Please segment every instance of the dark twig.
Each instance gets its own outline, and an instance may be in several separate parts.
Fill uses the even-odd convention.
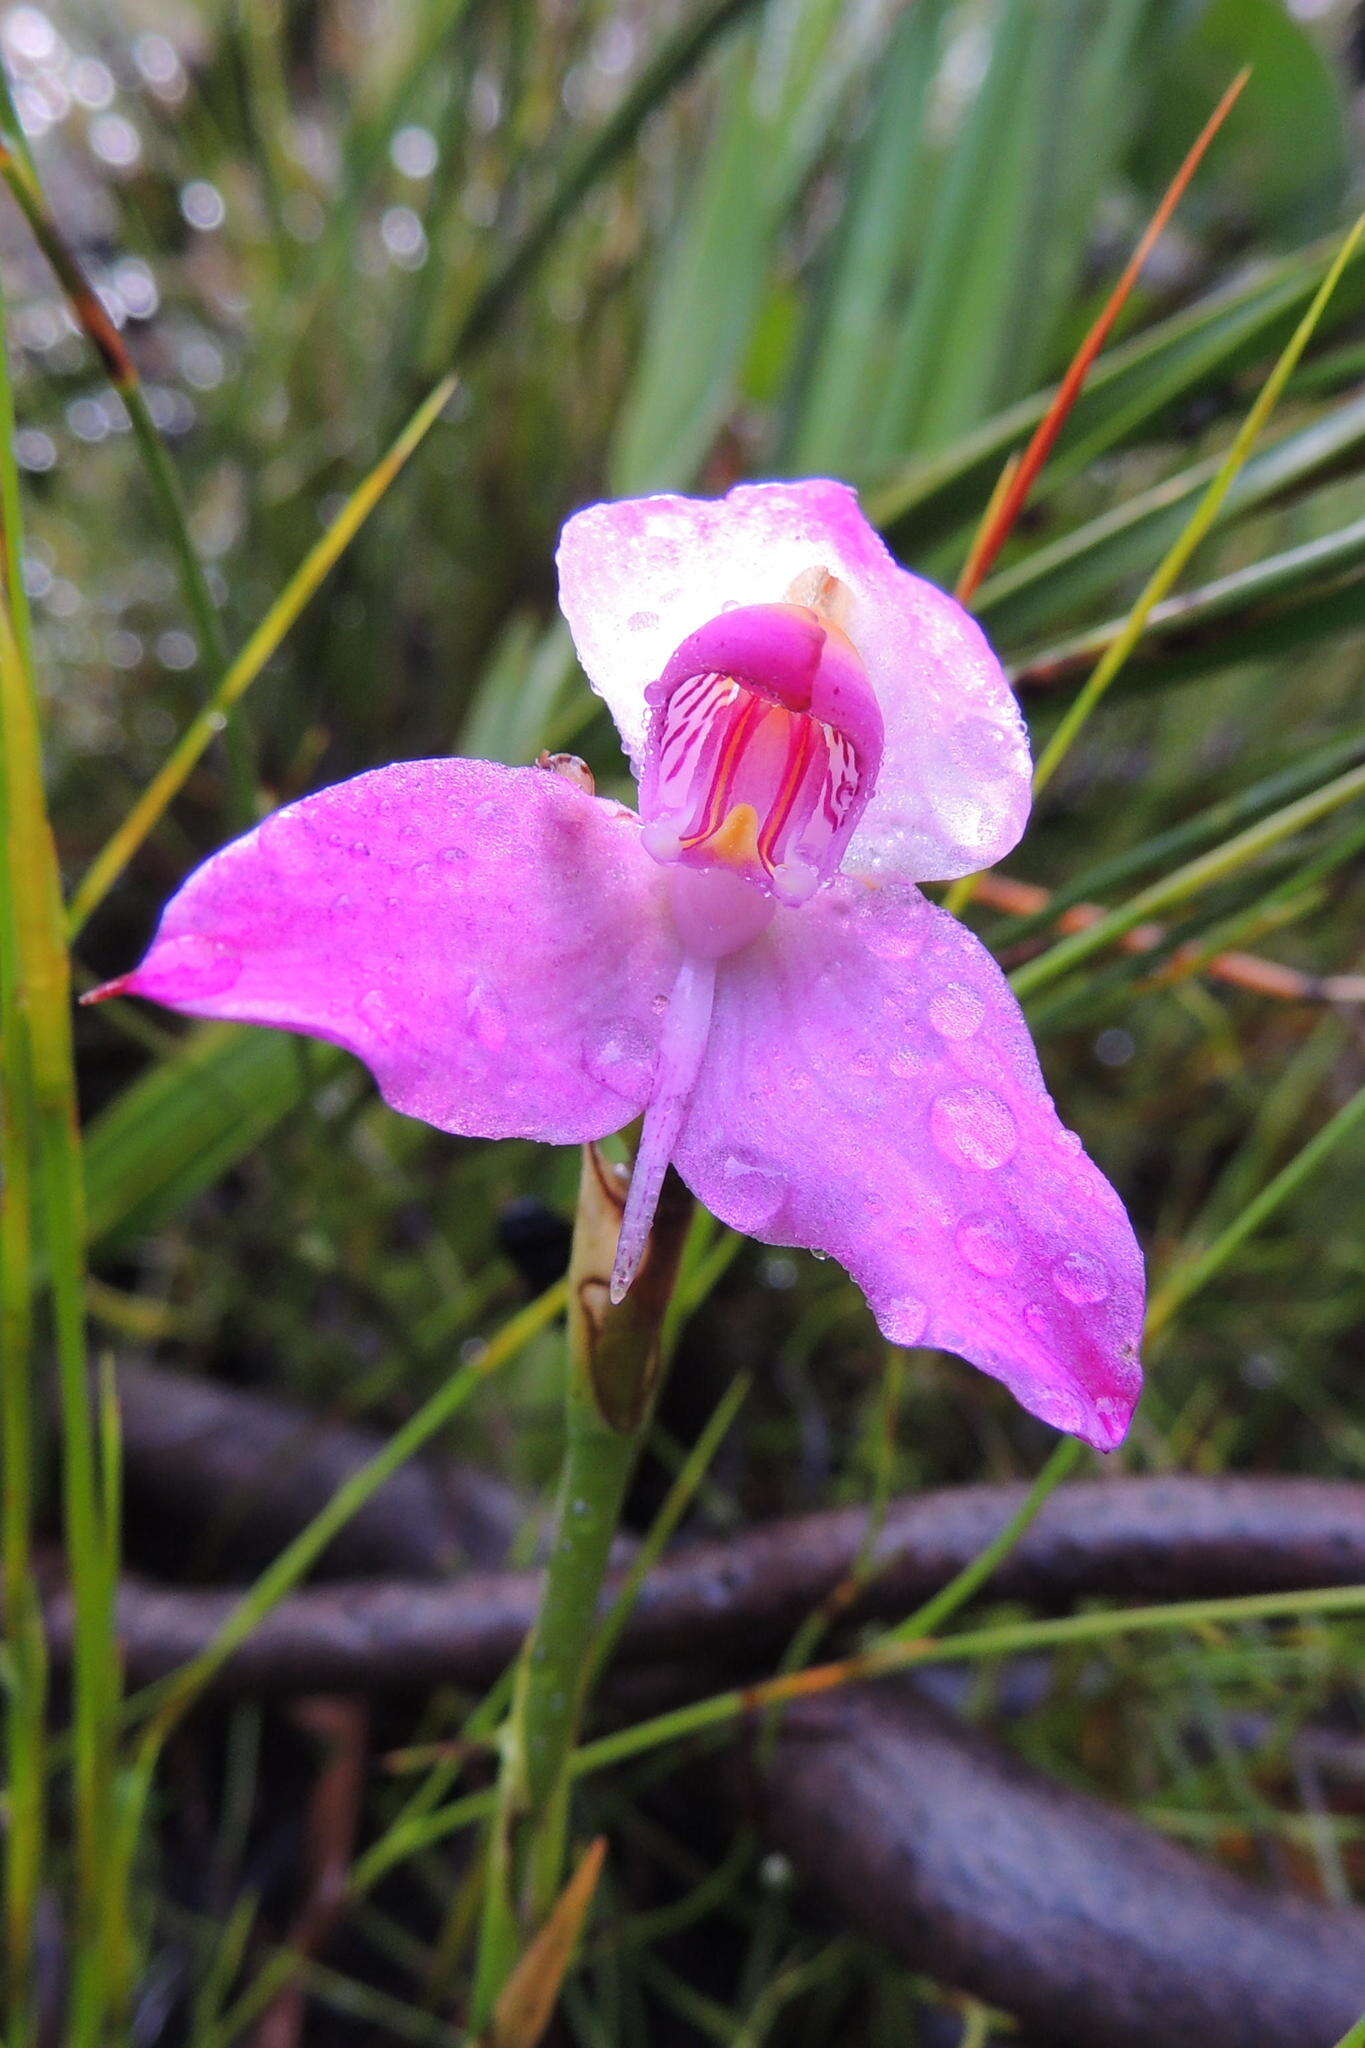
[[[1037,1774],[899,1681],[802,1704],[785,1712],[771,1764],[759,1782],[742,1766],[766,1839],[789,1857],[814,1898],[838,1919],[883,1943],[903,1961],[1011,2013],[1054,2048],[1333,2048],[1365,2006],[1365,1914],[1264,1891],[1210,1865],[1099,1801]]]
[[[1121,1479],[1073,1484],[1053,1498],[989,1584],[993,1594],[1058,1608],[1087,1595],[1154,1600],[1282,1591],[1365,1581],[1365,1486],[1330,1481],[1227,1477]],[[444,1584],[362,1582],[305,1589],[280,1604],[223,1667],[216,1683],[233,1692],[421,1689],[443,1681],[483,1687],[511,1661],[535,1613],[537,1573],[475,1574]],[[749,1665],[770,1655],[808,1613],[846,1579],[860,1553],[867,1523],[863,1510],[841,1510],[781,1521],[731,1540],[686,1545],[648,1576],[617,1653],[627,1662],[734,1657]],[[848,1615],[894,1617],[914,1608],[980,1553],[1020,1505],[1025,1488],[991,1485],[943,1490],[892,1504],[876,1551],[877,1569]],[[120,1631],[132,1683],[160,1678],[201,1651],[237,1600],[236,1593],[172,1590],[129,1581],[120,1594]],[[66,1661],[71,1621],[62,1595],[47,1607],[54,1656]]]
[[[160,1549],[168,1536],[193,1566],[203,1569],[230,1555],[236,1573],[250,1573],[276,1554],[377,1450],[383,1439],[371,1429],[333,1422],[276,1397],[242,1392],[138,1363],[124,1363],[118,1370],[126,1494],[140,1522],[156,1529]],[[498,1565],[531,1511],[514,1488],[474,1468],[448,1460],[418,1458],[395,1473],[335,1539],[323,1559],[322,1572],[335,1578],[381,1574],[419,1580],[443,1579],[457,1568]]]

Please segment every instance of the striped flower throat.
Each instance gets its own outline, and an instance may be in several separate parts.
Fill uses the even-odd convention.
[[[823,603],[788,602],[737,608],[721,614],[683,641],[646,695],[653,709],[640,787],[645,847],[659,863],[714,876],[738,879],[761,895],[749,915],[764,924],[778,903],[801,905],[834,873],[873,789],[881,756],[882,718],[861,658],[825,605],[837,602],[842,587],[818,570],[792,589],[814,587]],[[697,892],[684,889],[674,906],[692,902]]]

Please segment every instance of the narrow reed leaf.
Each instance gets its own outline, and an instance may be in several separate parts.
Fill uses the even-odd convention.
[[[574,1751],[570,1776],[577,1782],[632,1759],[719,1729],[739,1725],[771,1706],[897,1672],[945,1662],[970,1662],[1140,1636],[1284,1622],[1303,1624],[1365,1614],[1365,1584],[1164,1603],[1153,1606],[1097,1610],[1076,1615],[1011,1622],[946,1635],[903,1639],[893,1635],[879,1637],[861,1654],[706,1697],[595,1739]],[[477,1791],[432,1812],[411,1828],[405,1846],[410,1856],[486,1818],[493,1806],[492,1790]]]
[[[20,132],[6,78],[0,98],[0,173],[69,303],[77,323],[100,360],[115,392],[123,403],[178,568],[184,600],[194,626],[199,651],[214,672],[226,666],[228,649],[220,616],[191,533],[188,512],[173,465],[151,413],[137,366],[122,336],[59,225],[39,181],[30,152],[17,141]],[[229,735],[236,804],[245,824],[250,794],[248,765],[239,736]],[[23,648],[23,628],[16,627]]]
[[[5,1832],[4,1973],[7,2025],[16,2048],[28,2048],[36,2035],[35,1938],[45,1845],[47,1659],[45,1638],[33,1568],[33,1528],[35,1508],[33,1235],[35,1225],[33,1091],[11,863],[23,850],[10,835],[6,748],[0,748],[0,868],[7,883],[0,895],[0,1591],[8,1642],[5,1748],[8,1810]],[[3,577],[21,662],[31,674],[32,631],[23,573],[23,520],[14,447],[15,420],[7,349],[0,345],[0,523],[3,527]]]
[[[1365,794],[1365,768],[1363,764],[1281,809],[1152,884],[1093,925],[1065,937],[1046,952],[1014,971],[1010,983],[1021,998],[1032,995],[1148,918],[1184,902],[1236,872],[1295,833]]]
[[[1071,528],[991,577],[980,591],[975,608],[998,648],[1017,649],[1057,618],[1072,615],[1110,590],[1118,580],[1144,571],[1177,536],[1199,493],[1216,473],[1221,457],[1214,454],[1108,507],[1101,515]],[[1269,505],[1295,501],[1315,477],[1335,479],[1358,466],[1365,449],[1365,394],[1358,394],[1257,452],[1246,464],[1224,504],[1223,527]]]
[[[442,411],[459,384],[453,371],[441,380],[420,405],[388,451],[353,492],[325,533],[310,551],[234,660],[227,667],[209,700],[191,722],[176,747],[92,863],[73,897],[67,925],[74,937],[120,875],[130,858],[152,831],[239,700],[260,673],[302,611]]]
[[[1214,524],[1224,502],[1311,337],[1365,229],[1363,214],[1348,233],[1313,299],[1267,379],[1194,514],[1134,604],[1119,635],[1110,644],[1084,687],[1070,706],[1037,761],[1034,778],[1035,794],[1044,789],[1089,717],[1140,640],[1152,611],[1173,587],[1193,554]]]
[[[990,929],[991,948],[998,953],[1045,928],[1072,906],[1110,893],[1144,871],[1191,854],[1199,847],[1241,827],[1259,815],[1311,791],[1365,757],[1364,726],[1192,815],[1177,825],[1150,835],[1134,846],[1076,873],[1059,887],[1047,892],[1047,903],[1033,910],[1010,915]],[[1011,879],[996,870],[992,881],[1008,886]]]
[[[1084,470],[1097,456],[1138,436],[1172,406],[1221,385],[1247,364],[1261,359],[1299,317],[1320,283],[1322,266],[1338,249],[1335,238],[1299,250],[1257,270],[1250,280],[1222,288],[1104,353],[1076,404],[1065,444],[1055,451],[1047,475],[1053,485]],[[941,451],[880,479],[868,495],[869,513],[905,558],[920,557],[937,542],[979,519],[981,506],[1009,453],[1034,430],[1053,400],[1050,388],[1012,405]],[[1359,309],[1365,269],[1359,250],[1348,261],[1342,289],[1323,317],[1324,327]]]
[[[93,2048],[124,1990],[110,1941],[124,1904],[115,1897],[104,1862],[112,1809],[119,1670],[111,1598],[119,1534],[102,1491],[87,1379],[84,1291],[84,1201],[71,1032],[70,971],[62,930],[57,856],[46,808],[35,688],[5,607],[0,606],[0,738],[4,764],[4,896],[12,921],[3,964],[12,976],[28,1104],[20,1126],[32,1143],[32,1184],[50,1271],[62,1435],[65,1533],[75,1612],[74,1699],[74,1792],[77,1886],[72,2048]]]
[[[673,1482],[597,1632],[588,1659],[588,1689],[594,1691],[636,1603],[647,1574],[658,1561],[696,1495],[749,1392],[752,1382],[747,1374],[734,1378],[716,1405]]]
[[[1239,1216],[1203,1251],[1177,1264],[1152,1296],[1147,1325],[1149,1337],[1163,1329],[1194,1294],[1230,1260],[1246,1240],[1291,1197],[1330,1153],[1365,1121],[1365,1087],[1358,1090],[1243,1210]]]
[[[479,1353],[465,1363],[405,1421],[367,1463],[349,1475],[330,1500],[253,1583],[211,1644],[190,1663],[133,1703],[152,1713],[147,1735],[152,1760],[161,1743],[204,1686],[261,1620],[301,1581],[341,1529],[371,1499],[376,1491],[451,1419],[482,1386],[522,1351],[532,1338],[563,1312],[568,1284],[560,1280],[511,1317]]]
[[[1232,81],[1184,159],[1106,303],[1077,350],[1053,400],[1013,472],[1003,472],[998,500],[994,493],[957,584],[955,593],[961,602],[969,604],[1007,540],[1091,370],[1120,315],[1157,240],[1165,230],[1207,150],[1234,107],[1251,73],[1244,67]]]
[[[1140,644],[1129,658],[1128,687],[1164,687],[1249,659],[1267,660],[1301,646],[1352,631],[1365,621],[1365,578],[1357,573],[1365,562],[1365,522],[1363,518],[1152,606]],[[1115,620],[1020,659],[1010,672],[1017,688],[1057,688],[1087,671],[1121,635],[1125,622]]]

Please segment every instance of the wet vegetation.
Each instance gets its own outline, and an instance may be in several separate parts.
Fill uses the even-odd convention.
[[[1362,1760],[1365,910],[1365,246],[1314,304],[1352,219],[1362,33],[1352,9],[1255,0],[675,0],[431,0],[44,8],[2,14],[3,534],[4,1398],[6,2042],[282,2048],[466,2039],[493,1756],[562,1446],[563,1284],[580,1162],[570,1151],[450,1139],[384,1109],[363,1069],[328,1046],[110,1003],[67,1024],[67,994],[127,969],[190,867],[277,804],[381,761],[460,753],[516,763],[567,749],[627,799],[626,765],[554,608],[553,543],[566,515],[592,498],[784,475],[846,476],[903,561],[951,587],[1009,456],[1023,449],[1197,132],[1241,65],[1253,67],[972,604],[1014,676],[1048,778],[1023,845],[956,904],[1015,977],[1056,1100],[1132,1211],[1153,1285],[1145,1396],[1122,1452],[1069,1454],[993,1382],[941,1354],[890,1351],[840,1267],[693,1223],[667,1333],[673,1362],[616,1552],[621,1631],[579,1759],[572,1857],[608,1841],[575,1962],[544,1949],[489,2041],[621,2044],[1259,2043],[1334,2048],[1362,2009]],[[1130,618],[1143,628],[1101,695],[1079,696]],[[1183,535],[1199,541],[1153,610],[1132,611]],[[1250,449],[1236,440],[1278,363],[1289,372]],[[843,1658],[826,1692],[783,1709],[807,1668]],[[1211,528],[1191,527],[1231,450],[1239,457]],[[1041,1472],[1052,1492],[1027,1531],[1010,1527]]]

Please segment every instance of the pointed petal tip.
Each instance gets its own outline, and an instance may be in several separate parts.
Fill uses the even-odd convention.
[[[82,1007],[96,1005],[112,998],[130,993],[135,993],[136,970],[110,980],[82,994],[77,1000]]]

